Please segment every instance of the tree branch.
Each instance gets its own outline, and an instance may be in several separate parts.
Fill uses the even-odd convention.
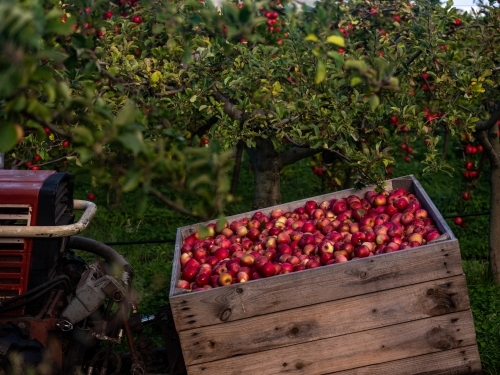
[[[29,112],[23,112],[23,116],[24,115],[30,119],[37,122],[43,126],[49,128],[52,132],[57,134],[65,138],[72,139],[73,135],[64,131],[57,126],[51,123],[46,121],[37,115],[34,114]]]
[[[195,135],[196,135],[199,137],[201,137],[207,133],[213,125],[215,125],[218,121],[218,117],[215,115],[213,115],[201,126],[195,131]]]
[[[491,167],[496,168],[500,168],[500,156],[496,154],[496,153],[493,147],[488,139],[486,131],[481,131],[476,133],[476,138],[482,146],[486,155],[487,155],[491,165]]]
[[[231,103],[229,99],[225,97],[222,93],[216,89],[212,92],[212,94],[215,99],[224,103],[224,112],[233,120],[241,120],[244,112],[236,108],[234,104]]]
[[[169,207],[180,213],[197,218],[198,218],[204,221],[208,221],[210,219],[204,215],[198,214],[191,211],[181,206],[174,202],[169,199],[159,191],[154,188],[150,186],[149,188],[149,192],[153,195],[159,199]]]
[[[181,88],[169,90],[165,92],[160,93],[156,93],[155,96],[161,97],[173,95],[177,93],[179,93],[185,91],[185,89],[186,88],[182,87]]]
[[[485,121],[481,121],[476,124],[476,132],[480,132],[492,128],[500,119],[500,104],[499,104],[496,109],[494,113],[491,115],[489,119]]]
[[[284,166],[290,165],[298,161],[312,156],[322,151],[322,149],[315,149],[299,147],[294,147],[280,153],[279,158],[279,162],[281,167],[286,167]]]
[[[55,163],[60,161],[65,160],[69,157],[72,157],[77,155],[77,153],[75,152],[70,153],[70,154],[57,159],[51,160],[47,162],[38,164],[39,166],[43,166]]]

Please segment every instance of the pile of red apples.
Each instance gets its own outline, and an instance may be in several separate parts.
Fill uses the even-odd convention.
[[[368,191],[364,198],[353,195],[320,203],[310,200],[290,213],[276,208],[268,216],[259,211],[253,214],[252,218],[244,218],[226,224],[217,230],[216,223],[207,224],[206,238],[200,238],[200,233],[196,232],[184,239],[180,258],[182,275],[176,286],[183,289],[197,291],[279,275],[417,247],[436,239],[441,234],[416,196],[402,188],[389,192]]]

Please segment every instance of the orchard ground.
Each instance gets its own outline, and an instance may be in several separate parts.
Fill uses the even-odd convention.
[[[461,167],[463,163],[459,144],[449,148],[449,156],[455,159],[457,167],[452,176],[442,174],[422,175],[419,165],[421,145],[415,143],[411,163],[404,162],[405,154],[395,155],[397,162],[392,177],[414,174],[443,215],[452,217],[446,220],[460,241],[463,264],[466,275],[484,374],[500,375],[500,354],[498,350],[500,343],[500,289],[495,286],[488,272],[488,216],[463,216],[463,228],[454,224],[455,215],[488,211],[489,197],[488,170],[481,171],[480,182],[467,201],[462,196],[465,189],[471,189],[463,177]],[[123,241],[144,241],[156,239],[174,239],[178,227],[193,224],[196,220],[165,209],[163,204],[150,200],[144,215],[138,214],[138,206],[135,194],[125,195],[124,200],[116,206],[113,193],[102,190],[91,190],[89,186],[78,184],[77,198],[84,198],[94,193],[99,213],[85,235],[104,242]],[[141,299],[141,311],[144,315],[155,313],[158,308],[168,302],[168,297],[174,244],[170,242],[163,244],[152,244],[116,246],[117,250],[129,260],[135,269],[135,284]],[[313,172],[318,166],[311,167],[313,160],[307,159],[282,170],[282,183],[283,203],[331,192],[331,188],[327,187],[326,177]],[[238,200],[227,207],[226,215],[233,215],[251,210],[253,173],[245,154],[237,191]],[[85,176],[77,176],[77,181],[89,181]],[[157,345],[162,345],[158,337]]]

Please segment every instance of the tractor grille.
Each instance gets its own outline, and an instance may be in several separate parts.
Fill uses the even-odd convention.
[[[0,225],[25,227],[30,226],[56,226],[70,224],[74,221],[73,208],[73,183],[71,175],[67,173],[57,173],[53,171],[18,171],[2,170],[0,174]],[[22,294],[51,279],[57,274],[62,254],[66,244],[67,238],[0,238],[0,300]],[[26,304],[24,308],[6,313],[10,315],[36,315],[43,304],[45,298],[41,297]]]
[[[30,265],[32,239],[8,238],[0,238],[0,302],[4,299],[18,295],[22,293],[27,289]],[[30,226],[32,221],[32,206],[19,204],[0,204],[0,225],[19,226]],[[13,311],[8,315],[16,315],[24,313],[20,310]]]

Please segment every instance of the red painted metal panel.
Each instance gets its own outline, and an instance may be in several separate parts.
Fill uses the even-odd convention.
[[[7,170],[0,170],[0,205],[29,205],[31,209],[31,215],[30,226],[36,223],[38,212],[38,204],[39,192],[45,180],[56,171]],[[27,290],[30,267],[30,262],[33,243],[32,239],[24,239],[24,246],[20,248],[14,244],[0,243],[0,298],[11,296],[14,290],[18,294],[22,294]],[[7,315],[15,315],[22,314],[22,311],[13,311]],[[14,272],[5,272],[9,268]]]

